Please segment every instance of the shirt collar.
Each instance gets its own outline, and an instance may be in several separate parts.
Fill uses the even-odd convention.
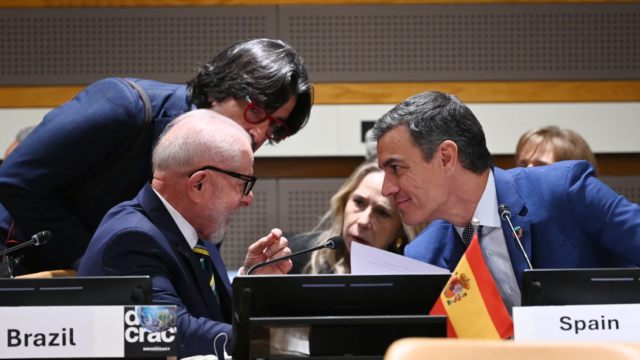
[[[495,181],[493,171],[490,171],[485,189],[476,209],[473,216],[480,220],[480,224],[484,226],[497,228],[501,227],[500,218],[498,212],[498,202]]]
[[[198,236],[196,231],[194,227],[174,208],[154,189],[152,188],[166,208],[181,232],[184,237],[192,249],[195,247],[198,241]]]
[[[498,212],[498,202],[494,176],[492,171],[490,171],[484,192],[478,204],[474,213],[473,218],[476,218],[480,220],[480,225],[486,227],[499,228],[501,227],[500,218]],[[464,227],[460,227],[456,226],[457,231],[461,234]]]

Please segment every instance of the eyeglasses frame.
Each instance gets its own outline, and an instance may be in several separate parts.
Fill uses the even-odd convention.
[[[278,125],[283,126],[286,130],[285,135],[278,137],[270,137],[267,132],[267,137],[272,140],[278,141],[283,139],[291,135],[291,131],[287,125],[283,122],[275,118],[267,113],[265,109],[251,101],[251,100],[248,96],[244,98],[248,105],[244,113],[244,117],[247,122],[254,124],[259,124],[265,121],[269,121],[270,124],[275,123]],[[262,110],[265,114],[265,118],[257,122],[250,121],[247,115],[251,109],[256,108]]]
[[[258,178],[255,176],[242,174],[235,172],[225,170],[212,166],[205,166],[192,172],[189,176],[190,178],[196,173],[200,171],[210,170],[219,172],[241,180],[245,180],[245,185],[243,193],[246,197],[250,194]]]

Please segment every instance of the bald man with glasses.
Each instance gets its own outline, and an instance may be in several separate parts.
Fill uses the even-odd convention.
[[[79,269],[78,276],[110,276],[149,275],[153,282],[153,303],[177,305],[178,357],[214,354],[214,338],[224,332],[230,340],[232,333],[232,289],[217,246],[222,240],[233,213],[252,204],[253,196],[252,189],[257,179],[253,174],[253,155],[250,136],[236,123],[210,110],[195,110],[179,117],[170,124],[161,136],[152,156],[153,180],[145,186],[134,200],[119,204],[108,212],[90,243]],[[287,240],[279,229],[275,230],[250,246],[240,276],[257,263],[291,254]],[[290,259],[258,269],[255,274],[284,275],[292,269]],[[218,354],[222,357],[224,340],[215,344]],[[227,341],[225,350],[231,354],[231,341]]]

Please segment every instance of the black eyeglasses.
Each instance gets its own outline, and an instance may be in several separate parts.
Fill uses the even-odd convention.
[[[224,170],[211,166],[205,166],[196,170],[189,175],[189,177],[193,176],[196,172],[207,170],[211,170],[223,173],[235,178],[245,181],[244,192],[245,196],[249,195],[253,188],[257,180],[257,177]]]

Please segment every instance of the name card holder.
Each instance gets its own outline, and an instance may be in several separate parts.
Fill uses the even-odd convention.
[[[0,307],[0,359],[63,358],[164,358],[177,355],[177,332],[176,323],[177,315],[175,306],[50,306],[44,307],[31,306],[27,307]]]
[[[593,305],[515,307],[513,311],[514,321],[514,341],[543,341],[547,340],[556,341],[615,341],[640,343],[640,304],[627,304],[623,305]]]

